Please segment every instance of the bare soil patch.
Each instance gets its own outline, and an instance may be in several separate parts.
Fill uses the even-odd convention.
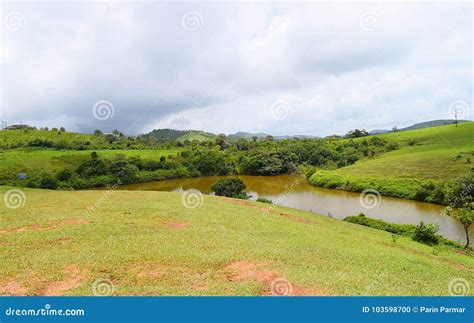
[[[68,277],[61,281],[57,281],[49,283],[45,288],[40,291],[40,295],[45,296],[61,296],[65,292],[75,288],[79,287],[83,281],[87,278],[87,274],[85,271],[74,265],[72,265],[67,267],[64,271],[68,273]]]
[[[28,292],[27,288],[23,287],[18,283],[14,280],[8,280],[8,281],[4,283],[0,283],[0,295],[5,296],[25,296]]]
[[[262,293],[264,295],[291,296],[303,296],[328,295],[328,294],[320,290],[306,288],[293,284],[276,271],[266,268],[271,264],[268,262],[260,262],[238,261],[234,261],[223,269],[228,274],[227,277],[230,281],[241,281],[247,279],[253,279],[264,284],[266,286]]]

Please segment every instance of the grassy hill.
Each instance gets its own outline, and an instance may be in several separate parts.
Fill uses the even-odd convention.
[[[474,122],[460,124],[456,127],[451,125],[401,132],[393,132],[377,136],[399,144],[401,148],[372,158],[359,160],[355,164],[332,171],[319,171],[311,176],[310,182],[317,186],[325,186],[329,184],[336,188],[358,191],[371,187],[379,190],[382,194],[405,198],[413,199],[422,184],[428,181],[438,182],[449,181],[459,177],[468,172],[474,167]],[[355,140],[364,140],[362,137]]]
[[[143,138],[154,138],[161,142],[180,141],[189,140],[191,141],[196,140],[200,141],[209,140],[214,140],[217,136],[217,135],[210,133],[202,131],[196,130],[186,130],[164,129],[155,129],[149,133],[141,136]]]
[[[449,119],[441,119],[439,120],[433,120],[425,122],[418,123],[407,127],[398,129],[398,131],[407,131],[421,129],[435,127],[446,125],[448,125],[455,124],[455,120]],[[377,130],[373,130],[368,133],[371,135],[375,135],[385,133],[392,132],[392,130],[378,129]],[[458,124],[464,123],[470,121],[464,120],[458,120]]]
[[[96,284],[104,284],[116,295],[270,295],[275,284],[283,282],[292,291],[291,295],[449,295],[448,282],[461,278],[474,283],[474,258],[451,249],[442,249],[435,253],[431,247],[401,237],[394,244],[389,233],[296,210],[259,203],[204,195],[202,206],[192,209],[184,208],[180,194],[170,192],[106,191],[56,191],[23,189],[25,205],[16,209],[9,209],[2,204],[0,208],[0,295],[91,295]],[[0,187],[2,197],[9,187]]]
[[[37,149],[35,150],[16,150],[0,151],[0,185],[3,183],[14,183],[16,186],[21,184],[17,177],[20,172],[25,172],[29,178],[43,172],[51,174],[55,174],[64,168],[76,169],[80,163],[90,158],[91,152],[96,150],[65,150],[61,151],[48,149],[44,150]],[[143,150],[98,150],[100,155],[105,158],[112,159],[120,155],[128,157],[139,157],[146,160],[150,159],[156,160],[163,156],[167,157],[178,153],[179,149],[145,149]]]

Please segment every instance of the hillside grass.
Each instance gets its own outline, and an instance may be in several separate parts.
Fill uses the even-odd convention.
[[[371,158],[359,160],[355,164],[332,171],[319,171],[312,175],[309,180],[313,185],[327,187],[344,189],[354,191],[361,191],[367,188],[373,188],[378,190],[383,194],[398,197],[412,199],[420,189],[422,184],[428,181],[439,183],[452,181],[470,171],[474,166],[474,122],[459,124],[458,127],[451,125],[408,131],[383,134],[376,136],[401,145],[399,149]]]
[[[449,295],[448,285],[452,279],[461,278],[474,284],[474,258],[449,248],[442,249],[435,253],[430,247],[401,236],[394,244],[389,233],[297,210],[260,203],[204,195],[202,205],[194,209],[184,208],[180,193],[140,191],[58,191],[22,189],[26,197],[24,206],[17,209],[8,209],[2,202],[0,209],[0,294],[45,295],[91,295],[93,283],[102,278],[113,283],[114,295],[267,295],[271,286],[270,278],[286,278],[292,285],[294,291],[305,291],[304,295]],[[11,187],[0,187],[1,196]]]
[[[11,182],[18,183],[17,179],[18,173],[23,172],[32,175],[42,172],[55,174],[64,168],[75,169],[83,161],[89,159],[92,151],[96,151],[104,158],[112,159],[118,155],[123,155],[127,157],[139,157],[143,159],[148,159],[157,160],[162,156],[176,155],[180,149],[140,150],[63,150],[41,149],[20,149],[16,150],[0,151],[0,181]]]

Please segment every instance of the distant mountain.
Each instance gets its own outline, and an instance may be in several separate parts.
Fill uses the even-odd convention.
[[[227,136],[228,140],[232,141],[236,141],[240,139],[252,139],[253,136],[257,136],[258,139],[262,139],[268,136],[269,136],[269,134],[263,133],[254,133],[242,132],[238,132],[234,134],[230,134]]]
[[[227,137],[229,141],[236,141],[240,139],[244,139],[251,140],[253,136],[255,136],[259,139],[263,139],[270,135],[271,134],[263,133],[254,133],[242,132],[238,132],[234,134],[229,134]],[[283,140],[291,138],[305,139],[314,138],[318,138],[318,137],[310,135],[289,135],[275,136],[271,136],[276,140]]]
[[[164,129],[155,129],[149,133],[140,136],[146,138],[154,138],[161,142],[178,141],[183,141],[187,139],[193,141],[191,140],[196,140],[201,141],[209,139],[215,139],[217,136],[214,134],[196,130],[186,130]]]
[[[398,131],[406,131],[420,129],[424,128],[428,128],[446,125],[453,124],[456,122],[453,120],[431,120],[433,121],[429,121],[415,124],[411,126],[403,128],[398,129]],[[371,135],[381,134],[384,133],[390,132],[393,130],[373,130],[368,133]],[[469,122],[468,120],[458,120],[458,123],[462,123]]]
[[[369,135],[374,135],[386,133],[391,131],[389,130],[371,130],[373,131],[369,131]]]

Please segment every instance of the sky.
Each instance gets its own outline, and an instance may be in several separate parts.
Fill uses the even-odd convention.
[[[435,119],[452,119],[456,110],[459,118],[473,120],[473,4],[468,2],[448,3],[434,2],[378,4],[374,3],[272,2],[212,2],[124,1],[55,2],[3,3],[1,9],[2,21],[0,67],[1,84],[0,117],[9,124],[23,123],[41,127],[65,127],[68,131],[91,132],[95,129],[106,131],[117,129],[127,134],[142,134],[157,128],[198,129],[215,133],[264,132],[275,135],[296,134],[319,135],[342,134],[353,128],[389,129]]]

